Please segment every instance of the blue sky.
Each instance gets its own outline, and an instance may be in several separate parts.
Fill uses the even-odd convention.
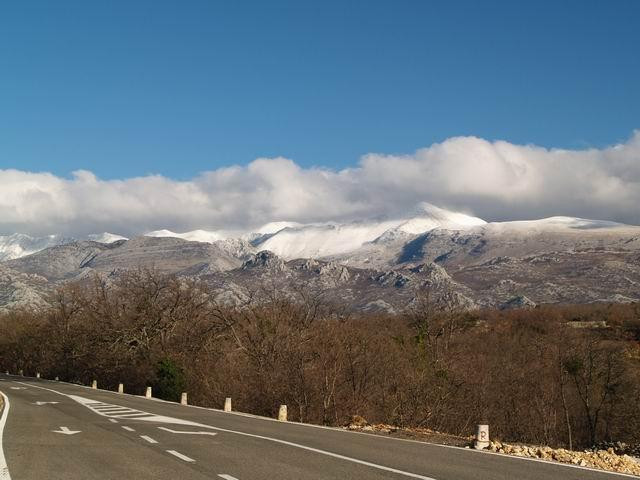
[[[180,180],[227,165],[245,165],[258,157],[286,156],[304,167],[318,165],[335,169],[355,165],[366,152],[407,153],[454,136],[473,135],[486,139],[576,149],[625,142],[640,125],[640,1],[441,1],[219,1],[4,1],[0,6],[0,167],[36,172],[47,171],[66,178],[75,169],[88,169],[105,180],[157,173]]]

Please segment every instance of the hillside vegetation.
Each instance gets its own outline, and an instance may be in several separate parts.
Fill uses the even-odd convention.
[[[119,275],[111,284],[97,277],[93,281],[63,286],[51,300],[51,307],[40,312],[13,311],[0,318],[0,369],[42,374],[45,378],[87,383],[96,378],[102,388],[114,388],[122,381],[128,393],[143,393],[145,385],[152,385],[156,396],[176,401],[181,391],[189,392],[190,403],[220,408],[225,397],[233,397],[234,409],[272,417],[280,404],[288,404],[290,419],[329,425],[344,425],[356,414],[374,423],[428,428],[458,435],[470,435],[478,422],[489,422],[495,439],[568,447],[586,447],[605,441],[640,443],[640,304],[599,304],[583,306],[543,306],[531,309],[458,311],[438,309],[424,290],[411,308],[397,315],[355,313],[347,308],[335,308],[323,298],[300,289],[295,297],[284,298],[275,291],[261,291],[260,301],[249,299],[244,305],[233,307],[216,305],[204,284],[146,270]]]

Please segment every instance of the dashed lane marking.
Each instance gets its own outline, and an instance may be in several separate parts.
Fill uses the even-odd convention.
[[[122,426],[123,429],[129,431],[129,432],[133,432],[136,430],[131,427],[127,426]]]
[[[177,457],[186,462],[195,462],[195,460],[194,460],[189,457],[178,452],[174,450],[166,450],[167,452],[168,453],[172,455]]]
[[[238,480],[237,478],[227,474],[218,474],[218,477],[223,478],[225,480]]]
[[[153,444],[157,444],[158,442],[154,439],[148,436],[144,435],[140,435],[140,437],[149,443]]]

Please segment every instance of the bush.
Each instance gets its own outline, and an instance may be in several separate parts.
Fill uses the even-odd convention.
[[[160,361],[157,366],[155,374],[156,378],[152,388],[155,397],[170,401],[179,401],[181,393],[185,391],[185,379],[183,371],[175,361],[167,358]]]

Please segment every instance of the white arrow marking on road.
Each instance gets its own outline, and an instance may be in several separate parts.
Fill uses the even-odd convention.
[[[81,431],[74,431],[65,426],[61,426],[60,429],[61,430],[52,430],[52,432],[57,433],[65,434],[68,435],[72,435],[77,433],[81,433]]]
[[[215,432],[195,431],[178,431],[174,430],[164,427],[158,427],[159,429],[173,433],[183,434],[204,435],[209,435],[214,436],[218,434]]]
[[[33,404],[40,406],[48,404],[57,404],[60,402],[52,401],[38,401]]]

